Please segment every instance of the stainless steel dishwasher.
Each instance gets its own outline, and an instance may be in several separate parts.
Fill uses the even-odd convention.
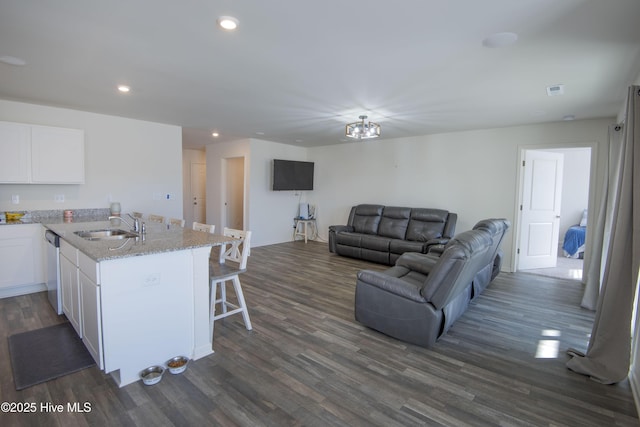
[[[60,253],[60,236],[49,230],[45,230],[46,250],[46,271],[47,273],[46,282],[48,294],[48,298],[53,308],[56,312],[59,315],[63,313],[62,306],[62,298],[60,286],[60,273],[59,269]]]

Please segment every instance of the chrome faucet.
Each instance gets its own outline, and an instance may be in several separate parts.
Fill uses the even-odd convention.
[[[133,224],[132,224],[124,218],[119,216],[109,216],[108,218],[109,220],[114,219],[118,219],[124,221],[130,228],[131,226],[131,231],[135,232],[139,234],[141,233],[141,229],[140,222],[139,218],[137,218],[128,213],[127,215],[132,219],[133,219]],[[145,227],[143,222],[142,227],[142,231],[144,232]]]

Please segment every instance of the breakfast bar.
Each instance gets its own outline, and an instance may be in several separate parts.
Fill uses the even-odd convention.
[[[132,233],[130,225],[120,218],[109,221],[43,224],[47,228],[60,236],[60,257],[63,310],[101,369],[111,374],[120,387],[139,380],[139,373],[144,369],[178,356],[198,359],[213,353],[211,335],[209,329],[209,261],[212,247],[234,242],[233,238],[162,224],[146,223],[146,233]]]

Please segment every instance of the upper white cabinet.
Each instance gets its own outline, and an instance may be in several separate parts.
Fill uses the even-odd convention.
[[[84,131],[82,130],[4,122],[0,122],[0,183],[68,184],[84,184]]]
[[[21,183],[30,182],[31,174],[31,126],[14,123],[0,122],[0,182],[7,183]]]

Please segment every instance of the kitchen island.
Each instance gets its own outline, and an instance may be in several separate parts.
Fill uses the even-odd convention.
[[[130,231],[130,226],[120,219],[110,221],[48,224],[43,225],[60,236],[60,261],[63,307],[65,313],[101,369],[111,374],[120,387],[139,380],[139,372],[152,365],[162,365],[172,357],[181,356],[197,359],[213,353],[211,335],[209,329],[209,260],[212,247],[232,242],[232,238],[162,224],[148,223],[146,233],[133,237],[90,240],[79,236],[78,232],[102,230]]]

